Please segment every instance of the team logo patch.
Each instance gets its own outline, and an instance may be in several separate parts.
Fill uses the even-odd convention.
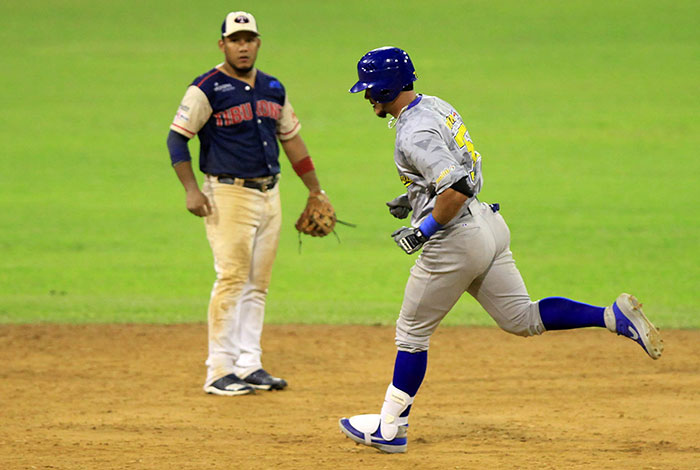
[[[456,122],[461,122],[461,119],[457,112],[453,112],[447,115],[446,118],[446,124],[451,130],[454,126]]]
[[[413,182],[408,176],[404,175],[400,175],[400,179],[403,185],[406,187],[410,186]]]
[[[469,145],[471,144],[469,135],[465,126],[459,114],[453,111],[452,113],[446,116],[445,121],[447,126],[450,130],[453,138],[457,144],[459,148],[463,148],[465,145]],[[470,146],[473,148],[473,145]]]
[[[237,23],[249,23],[249,19],[245,16],[241,15],[242,16],[238,16],[234,21]]]

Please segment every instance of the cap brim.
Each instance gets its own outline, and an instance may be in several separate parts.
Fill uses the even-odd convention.
[[[396,88],[396,81],[389,79],[382,79],[368,82],[364,81],[358,81],[350,90],[351,93],[355,93],[361,91],[372,88],[375,88],[380,90],[387,89],[391,90]]]
[[[371,84],[366,82],[359,81],[348,91],[351,93],[355,93],[366,90],[367,89],[371,87]]]
[[[234,34],[241,32],[248,32],[252,33],[256,36],[260,36],[260,35],[257,31],[246,29],[238,29],[238,30],[231,32],[228,34],[223,34],[224,37],[228,37]]]

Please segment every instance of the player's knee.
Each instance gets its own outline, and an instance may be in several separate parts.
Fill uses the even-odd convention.
[[[248,275],[247,273],[231,271],[218,271],[217,274],[216,283],[216,287],[222,290],[228,291],[240,289],[247,281]]]
[[[397,324],[395,339],[395,343],[398,349],[405,352],[414,353],[428,350],[430,341],[432,334],[431,330],[408,328],[406,328],[400,320]]]
[[[509,324],[507,325],[499,325],[503,330],[507,332],[518,336],[527,337],[541,334],[542,332],[531,326],[519,325],[513,325]]]
[[[398,350],[410,353],[415,353],[429,350],[430,335],[417,335],[409,333],[404,333],[397,330],[395,341]]]
[[[509,314],[501,317],[506,319],[497,322],[500,328],[509,333],[519,336],[525,337],[539,335],[544,332],[544,327],[542,323],[536,307],[536,303],[530,301],[527,305],[523,305]]]

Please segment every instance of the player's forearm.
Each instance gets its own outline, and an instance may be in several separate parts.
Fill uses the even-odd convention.
[[[293,168],[304,184],[310,192],[321,192],[321,186],[317,176],[307,148],[301,136],[298,134],[291,139],[281,142],[284,151]]]
[[[413,252],[426,241],[457,215],[464,203],[469,197],[451,188],[448,188],[437,196],[436,202],[432,212],[423,220],[417,230],[421,238],[411,241],[404,240],[407,236],[400,236],[397,242],[409,254]],[[413,236],[409,233],[408,237]]]
[[[304,184],[311,193],[316,193],[321,192],[321,186],[316,175],[315,171],[312,170],[299,176]]]
[[[181,161],[172,166],[175,171],[177,176],[184,188],[187,192],[194,191],[199,191],[199,186],[198,184],[192,168],[191,161]]]
[[[299,134],[297,134],[292,138],[288,140],[282,140],[280,141],[284,151],[291,164],[294,165],[301,161],[303,159],[309,156],[309,152],[303,140]]]
[[[436,202],[432,214],[435,221],[441,225],[445,225],[446,224],[459,213],[465,201],[468,199],[467,196],[451,188],[450,187],[437,196]]]

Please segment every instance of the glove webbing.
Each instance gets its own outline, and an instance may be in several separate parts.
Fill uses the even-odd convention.
[[[338,223],[354,228],[358,227],[357,226],[356,224],[340,220],[336,218],[336,223]],[[302,242],[301,232],[297,232],[298,234],[298,240],[299,242],[298,246],[298,250],[299,254],[301,254]],[[334,229],[332,232],[336,238],[339,244],[341,243],[340,237]]]

